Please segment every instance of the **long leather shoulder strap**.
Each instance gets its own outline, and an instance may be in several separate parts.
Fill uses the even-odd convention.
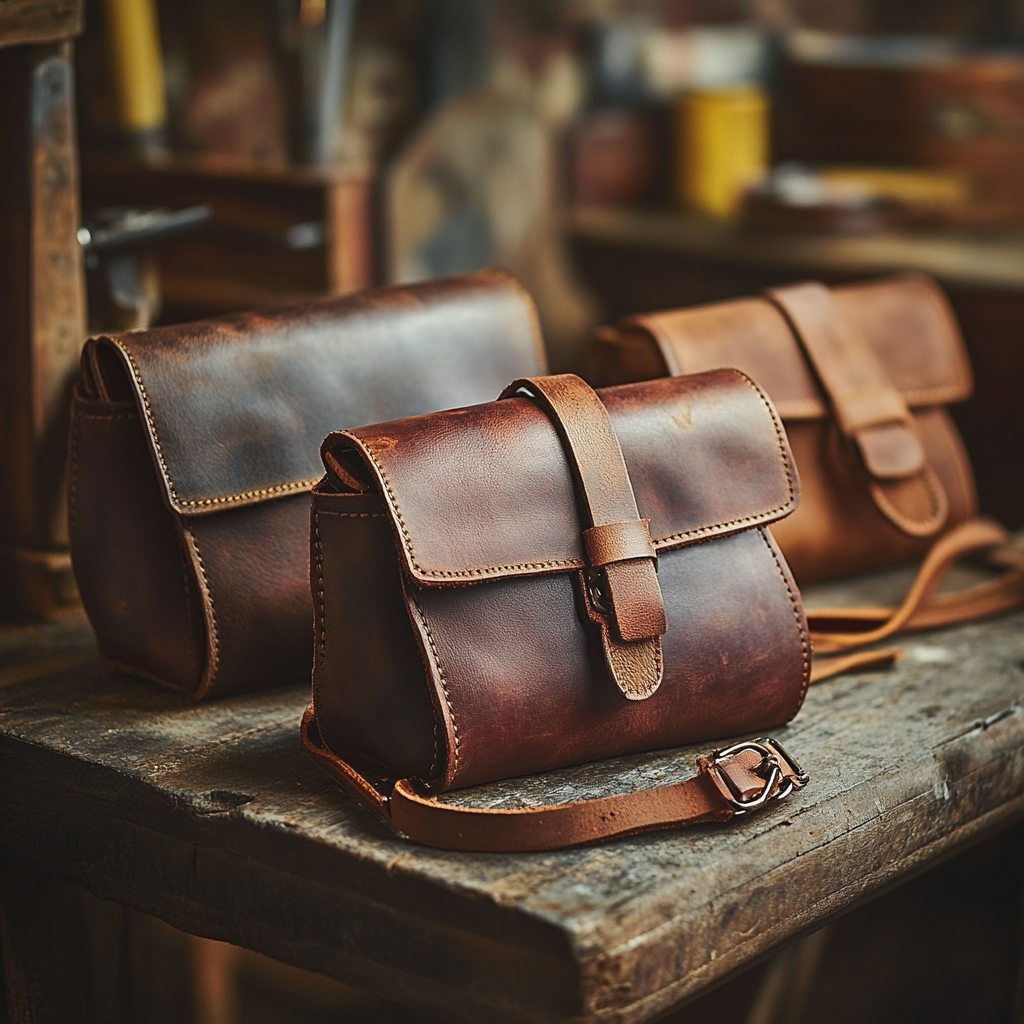
[[[903,602],[898,608],[826,609],[807,614],[815,654],[830,654],[876,643],[903,631],[941,627],[1011,610],[1024,604],[1024,553],[1013,546],[1006,530],[994,521],[978,517],[967,521],[950,531],[932,546]],[[999,577],[964,590],[935,596],[936,591],[947,571],[962,558],[986,553],[994,566],[1004,570]]]
[[[481,852],[526,852],[562,849],[651,831],[708,822],[722,822],[781,798],[806,784],[808,777],[781,746],[768,738],[742,743],[698,760],[698,775],[667,786],[563,804],[509,810],[471,808],[441,803],[435,798],[421,795],[409,779],[377,788],[350,765],[325,747],[319,735],[312,706],[304,713],[301,729],[304,745],[322,767],[365,808],[414,840],[442,849]]]
[[[788,322],[820,384],[842,435],[855,444],[871,480],[870,489],[877,508],[900,530],[912,536],[934,536],[943,526],[948,514],[948,499],[935,473],[928,464],[909,406],[862,335],[838,310],[827,287],[817,282],[807,282],[766,291],[766,297],[775,304]]]
[[[632,700],[646,699],[658,689],[663,673],[661,638],[667,629],[663,599],[655,567],[656,553],[650,538],[648,521],[640,518],[627,467],[607,410],[594,390],[575,374],[519,379],[508,386],[500,398],[527,394],[547,413],[559,436],[574,475],[584,513],[589,521],[581,531],[591,582],[592,605],[598,613],[609,671],[623,695]]]

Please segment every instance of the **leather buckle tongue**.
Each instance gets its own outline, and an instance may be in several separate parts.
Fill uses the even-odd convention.
[[[711,759],[698,759],[698,767],[707,772],[725,800],[737,815],[761,808],[771,800],[780,800],[807,784],[809,776],[776,740],[769,738],[760,738],[753,741],[747,741],[713,752]]]

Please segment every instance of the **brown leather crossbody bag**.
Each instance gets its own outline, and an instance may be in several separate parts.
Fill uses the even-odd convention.
[[[78,586],[104,657],[121,668],[200,696],[221,695],[308,678],[312,660],[312,612],[308,584],[308,493],[321,472],[318,445],[332,428],[488,400],[513,375],[544,372],[544,358],[535,310],[527,292],[505,272],[488,271],[412,286],[385,288],[293,307],[89,340],[82,355],[83,376],[74,396],[69,474],[70,545]]]
[[[977,504],[971,463],[946,407],[971,395],[972,379],[968,358],[953,312],[939,286],[923,275],[908,275],[831,289],[814,282],[772,289],[757,297],[631,317],[600,332],[591,350],[590,376],[596,387],[734,365],[752,376],[769,393],[786,425],[801,480],[801,508],[774,530],[800,585],[928,556],[908,597],[900,608],[833,610],[812,617],[818,653],[846,648],[885,638],[900,629],[943,625],[1013,607],[1024,597],[1024,573],[1002,527],[976,517]],[[962,556],[985,552],[1005,573],[994,581],[958,594],[932,597],[945,569]]]
[[[539,809],[475,810],[441,805],[432,794],[616,755],[759,731],[791,720],[802,704],[810,676],[811,650],[799,593],[768,528],[797,507],[798,485],[785,433],[769,400],[745,374],[725,371],[595,391],[574,375],[518,380],[493,403],[336,432],[322,446],[327,475],[313,490],[310,564],[315,613],[313,703],[302,724],[306,747],[362,804],[420,842],[450,849],[544,850],[697,821],[721,821],[801,785],[806,777],[772,741],[749,742],[701,762],[698,776],[675,786]]]

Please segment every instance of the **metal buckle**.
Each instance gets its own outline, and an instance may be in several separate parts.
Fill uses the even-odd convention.
[[[764,737],[754,740],[737,743],[725,749],[713,751],[711,759],[703,762],[726,801],[737,815],[761,808],[770,800],[781,800],[808,783],[809,776],[788,753],[782,745],[773,739]],[[723,770],[724,761],[745,750],[751,750],[761,755],[761,763],[751,771],[765,782],[757,796],[744,798],[743,792],[737,790],[727,772]]]

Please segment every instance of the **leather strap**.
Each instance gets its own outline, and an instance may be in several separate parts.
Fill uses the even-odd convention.
[[[925,452],[909,409],[900,391],[895,387],[870,346],[848,320],[841,316],[828,289],[818,282],[809,282],[771,290],[764,293],[784,315],[819,381],[841,434],[855,444],[871,480],[869,487],[877,508],[901,531],[912,536],[932,536],[940,530],[948,516],[948,499],[936,475],[927,462]]]
[[[875,643],[901,631],[946,626],[1014,609],[1024,603],[1024,554],[1013,547],[1007,531],[997,523],[983,518],[975,518],[958,525],[935,544],[924,561],[903,603],[897,608],[829,609],[807,614],[816,652],[828,653]],[[965,557],[991,551],[993,561],[1009,570],[998,578],[955,593],[934,596],[937,587],[950,567]]]
[[[899,651],[866,651],[831,659],[817,656],[837,653],[879,642],[899,632],[942,627],[1012,610],[1024,604],[1024,553],[1012,545],[1010,536],[1004,528],[991,520],[974,518],[959,525],[937,541],[924,561],[903,603],[898,608],[826,609],[807,615],[816,658],[812,672],[812,683],[854,668],[878,667],[855,659],[879,656],[879,665],[886,663],[882,655],[889,655],[889,664]],[[995,579],[954,593],[935,595],[935,591],[949,568],[966,556],[985,554],[989,563],[1006,571]]]
[[[807,776],[779,744],[767,738],[737,745],[698,760],[697,776],[668,786],[564,804],[510,810],[476,809],[438,803],[436,798],[422,795],[411,780],[375,785],[323,745],[311,706],[303,715],[301,731],[305,748],[361,805],[412,839],[440,849],[481,852],[524,852],[562,849],[651,831],[707,822],[722,822],[784,796],[806,784]]]
[[[646,699],[659,688],[663,674],[661,637],[667,630],[664,603],[656,571],[656,552],[651,542],[647,520],[641,519],[623,455],[605,406],[592,388],[574,373],[554,376],[519,379],[508,386],[499,398],[505,399],[525,392],[546,412],[558,433],[571,468],[589,525],[581,531],[588,560],[589,600],[601,629],[608,669],[623,695],[632,700]]]

